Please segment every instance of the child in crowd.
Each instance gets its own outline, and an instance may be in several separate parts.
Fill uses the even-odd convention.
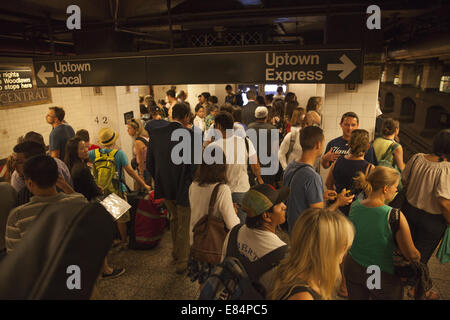
[[[205,109],[202,105],[198,104],[195,109],[195,112],[196,116],[193,123],[194,125],[195,126],[199,128],[203,131],[205,131],[206,127],[205,118]]]
[[[208,116],[206,116],[205,120],[206,130],[208,130],[214,122],[214,118],[218,111],[218,107],[215,105],[211,106],[210,107],[210,112]]]

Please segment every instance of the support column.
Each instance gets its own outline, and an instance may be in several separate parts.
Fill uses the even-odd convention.
[[[395,65],[389,64],[391,65],[385,65],[384,72],[384,77],[382,82],[386,84],[393,84],[394,80],[395,72]]]
[[[400,65],[399,76],[399,85],[403,87],[407,87],[414,86],[416,78],[415,69],[415,65],[411,64],[402,64]]]
[[[439,91],[439,88],[441,79],[443,72],[443,65],[440,63],[435,63],[431,62],[426,64],[425,64],[423,68],[423,72],[420,86],[423,91]]]

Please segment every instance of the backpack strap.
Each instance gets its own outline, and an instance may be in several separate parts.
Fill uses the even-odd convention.
[[[247,160],[248,158],[247,162],[247,166],[249,163],[249,147],[248,138],[246,135],[244,138],[247,154]]]
[[[308,166],[308,164],[301,163],[300,166],[295,169],[294,173],[293,173],[291,178],[287,184],[285,184],[285,186],[290,187],[290,185],[296,173],[301,169]]]
[[[288,158],[292,152],[294,147],[294,146],[298,131],[295,131],[295,133],[291,130],[290,142],[288,150],[286,154],[286,160],[288,160]]]
[[[234,257],[238,259],[242,264],[251,280],[255,282],[259,280],[262,275],[277,265],[285,255],[289,246],[285,245],[273,250],[265,255],[261,258],[256,261],[252,262],[244,255],[240,253],[237,244],[237,239],[238,233],[240,229],[243,225],[241,224],[234,227],[230,232],[227,248],[226,255],[228,257]]]
[[[394,148],[394,146],[398,143],[394,142],[388,147],[388,148],[381,158],[381,160],[379,161],[386,160],[389,155],[393,152]]]
[[[261,258],[256,261],[251,263],[249,267],[246,266],[246,270],[250,278],[255,281],[259,279],[263,274],[275,267],[279,264],[286,254],[288,247],[289,246],[285,245],[273,250],[265,255]]]
[[[237,239],[238,233],[243,224],[238,224],[240,225],[237,225],[231,229],[229,237],[228,242],[226,253],[226,256],[231,256],[236,257],[240,255],[240,253],[237,247]]]
[[[100,151],[100,149],[95,149],[94,151],[95,159],[99,158],[101,156]]]

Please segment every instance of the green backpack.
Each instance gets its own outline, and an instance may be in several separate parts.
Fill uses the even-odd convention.
[[[397,165],[394,165],[394,159],[393,152],[399,143],[393,142],[388,148],[381,158],[378,162],[378,166],[383,166],[395,169],[396,170],[401,174],[401,172]],[[402,184],[401,179],[398,186],[398,191],[402,190]]]
[[[118,193],[119,189],[118,176],[114,155],[119,151],[115,149],[108,153],[101,153],[99,149],[95,149],[95,159],[93,165],[94,176],[97,184],[104,189],[105,195],[112,193]]]

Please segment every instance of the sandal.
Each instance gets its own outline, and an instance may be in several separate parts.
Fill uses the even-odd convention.
[[[432,290],[430,290],[425,293],[425,299],[423,300],[439,300],[440,298],[439,294],[436,292]],[[416,289],[412,288],[407,291],[408,298],[415,299],[415,290]]]
[[[112,248],[115,248],[123,243],[122,242],[121,240],[114,240],[112,246]]]
[[[435,291],[429,290],[431,291],[426,292],[425,296],[425,300],[439,300],[440,298],[439,294]]]
[[[112,269],[114,270],[110,273],[102,273],[102,279],[104,280],[109,279],[113,279],[118,277],[124,274],[125,272],[125,268],[118,268],[116,269]]]

